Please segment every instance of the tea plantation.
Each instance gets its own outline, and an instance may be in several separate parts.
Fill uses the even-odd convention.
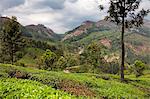
[[[45,85],[35,81],[26,80],[10,79],[1,79],[0,82],[0,87],[1,85],[0,91],[0,95],[2,99],[4,98],[9,99],[16,99],[20,98],[23,99],[21,98],[30,99],[41,99],[46,98],[53,99],[51,98],[59,99],[57,98],[65,99],[76,98],[64,92],[59,91],[47,86],[48,85]]]
[[[150,97],[150,76],[149,71],[148,73],[136,79],[134,75],[126,75],[126,82],[122,83],[119,79],[119,75],[97,74],[91,74],[73,73],[69,73],[57,72],[41,70],[30,68],[21,67],[8,64],[0,64],[0,99],[89,99],[115,99],[119,98],[124,99],[149,99]]]

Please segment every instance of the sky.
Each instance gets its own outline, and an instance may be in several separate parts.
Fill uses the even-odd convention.
[[[102,11],[99,10],[98,5],[103,4],[106,9],[109,6],[108,3],[109,0],[1,0],[0,3],[0,15],[5,16],[10,16],[8,17],[15,16],[17,17],[19,22],[24,25],[28,25],[33,24],[37,25],[38,24],[42,24],[54,30],[54,32],[59,33],[64,33],[67,31],[71,30],[76,27],[80,25],[83,22],[87,20],[96,21],[103,19],[106,14],[106,10]],[[148,8],[150,9],[150,1],[146,0],[143,0],[142,4],[141,2],[141,7]],[[146,18],[149,19],[150,19],[150,15]]]

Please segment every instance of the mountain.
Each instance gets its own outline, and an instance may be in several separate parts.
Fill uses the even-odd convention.
[[[71,44],[75,45],[73,46],[85,47],[89,44],[93,42],[93,41],[103,45],[109,49],[110,53],[113,54],[118,54],[119,57],[121,46],[120,47],[121,42],[120,35],[121,37],[120,28],[122,28],[118,26],[112,22],[107,21],[103,20],[101,20],[97,22],[86,21],[84,22],[79,26],[71,31],[67,32],[62,40],[64,42]],[[132,62],[137,59],[144,60],[148,63],[150,64],[149,59],[150,61],[150,22],[149,20],[145,20],[145,24],[142,27],[130,29],[126,29],[125,36],[126,55],[128,61],[132,61]]]
[[[41,24],[37,24],[39,25],[29,25],[25,26],[26,29],[28,33],[32,35],[33,38],[38,39],[46,39],[44,40],[48,39],[46,40],[50,39],[57,40],[60,38],[58,34],[54,33],[54,31],[49,28],[48,28]]]
[[[66,33],[66,34],[62,40],[63,41],[76,37],[78,37],[82,35],[86,35],[87,33],[87,35],[91,33],[92,32],[100,31],[104,30],[117,29],[117,27],[114,23],[103,20],[101,20],[97,22],[90,21],[86,21],[81,24],[81,25],[74,29]]]
[[[86,21],[82,23],[81,26],[80,26],[76,28],[71,31],[67,32],[66,35],[62,40],[62,41],[66,40],[75,36],[79,36],[84,33],[87,33],[88,29],[92,27],[94,23],[95,22],[90,21]]]
[[[63,41],[67,41],[67,40],[82,36],[82,35],[89,34],[93,32],[94,32],[111,31],[109,30],[114,31],[119,31],[120,27],[119,27],[115,24],[113,22],[102,20],[101,20],[97,22],[87,21],[83,22],[81,25],[74,29],[66,33],[63,39],[61,40]],[[146,36],[150,36],[150,21],[148,20],[144,20],[144,22],[143,26],[138,28],[134,28],[129,30],[126,29],[126,33],[127,32],[137,33],[142,35],[142,34]]]
[[[24,36],[29,37],[33,39],[42,40],[59,40],[60,38],[60,36],[58,34],[54,33],[54,31],[49,28],[48,28],[41,24],[35,25],[30,25],[24,26],[19,23],[21,28],[21,30]],[[3,25],[6,20],[9,20],[9,18],[5,17],[0,17],[0,29],[1,29]]]

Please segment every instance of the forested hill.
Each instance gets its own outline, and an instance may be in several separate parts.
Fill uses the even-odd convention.
[[[24,36],[34,39],[39,40],[55,40],[55,41],[60,39],[60,36],[58,34],[54,33],[54,31],[47,27],[41,24],[35,25],[34,24],[30,25],[24,26],[19,23],[21,28],[21,30]],[[1,29],[3,25],[6,20],[11,20],[9,18],[5,17],[0,17],[0,29]]]
[[[109,52],[111,52],[111,54],[117,54],[119,58],[120,48],[121,50],[120,43],[120,38],[121,34],[120,31],[120,27],[115,24],[112,22],[107,21],[103,20],[101,20],[97,22],[87,21],[83,22],[81,25],[74,29],[66,33],[63,39],[61,40],[64,42],[78,46],[83,48],[87,46],[89,44],[93,42],[96,42],[103,45],[109,49]],[[125,39],[126,53],[126,57],[128,61],[130,63],[129,61],[133,61],[132,62],[137,59],[145,60],[145,62],[149,63],[150,57],[150,22],[149,20],[145,20],[143,26],[139,27],[140,28],[126,29],[125,32]]]

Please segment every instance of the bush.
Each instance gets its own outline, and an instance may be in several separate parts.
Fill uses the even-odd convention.
[[[56,61],[57,57],[57,55],[53,52],[50,50],[45,50],[47,51],[43,54],[42,59],[43,64],[44,63],[43,69],[55,70],[53,69],[55,69],[54,62]]]
[[[106,63],[108,62],[103,62],[102,65],[99,66],[99,68],[102,72],[111,74],[115,74],[119,73],[119,64],[116,62]]]
[[[65,57],[61,56],[55,64],[56,68],[60,70],[62,70],[66,68],[67,60],[66,61]]]
[[[136,60],[134,64],[134,72],[137,78],[138,77],[140,76],[143,75],[143,72],[145,68],[145,65],[142,61]]]
[[[62,91],[59,91],[54,89],[49,86],[45,85],[35,81],[26,80],[10,79],[0,79],[0,98],[3,99],[21,99],[19,98],[26,99],[75,99],[76,97],[72,95],[66,93]]]
[[[18,66],[26,67],[25,63],[20,62],[16,62],[15,65]]]

